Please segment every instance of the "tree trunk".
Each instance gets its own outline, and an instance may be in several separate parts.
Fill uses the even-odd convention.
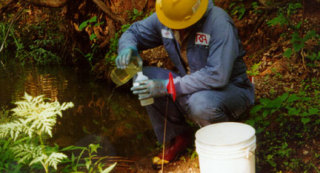
[[[112,13],[109,7],[107,6],[106,5],[103,1],[99,0],[93,0],[94,3],[101,9],[105,12],[107,16],[111,18],[111,19],[116,21],[117,22],[121,23],[121,25],[125,24],[125,20],[124,19],[119,17]]]

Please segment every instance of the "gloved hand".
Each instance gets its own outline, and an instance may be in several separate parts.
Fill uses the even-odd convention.
[[[139,85],[137,86],[133,86],[131,89],[135,95],[139,95],[139,100],[156,97],[163,96],[168,94],[167,88],[168,80],[156,79],[152,79],[154,80],[150,80],[138,81]]]
[[[141,59],[139,61],[143,62],[142,61],[142,60],[138,53],[137,49],[132,47],[127,47],[129,48],[124,48],[126,49],[121,50],[117,57],[115,61],[117,68],[124,69],[125,69],[130,62],[131,58],[135,56]]]

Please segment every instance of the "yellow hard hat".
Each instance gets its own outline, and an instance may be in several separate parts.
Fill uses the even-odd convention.
[[[156,11],[158,18],[162,24],[172,29],[183,29],[188,27],[199,21],[204,14],[206,12],[209,0],[157,0],[156,3]]]

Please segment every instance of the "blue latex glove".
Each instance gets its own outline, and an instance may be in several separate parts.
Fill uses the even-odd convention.
[[[139,95],[139,100],[141,100],[149,98],[158,97],[163,96],[168,94],[167,88],[168,80],[155,79],[153,80],[138,81],[139,85],[137,86],[133,86],[131,89],[135,95]]]
[[[138,53],[137,49],[132,47],[127,47],[129,48],[124,48],[126,49],[121,50],[117,57],[115,61],[117,68],[124,69],[125,69],[130,62],[130,61],[132,57],[136,57],[140,58],[140,59],[142,63],[142,60]]]

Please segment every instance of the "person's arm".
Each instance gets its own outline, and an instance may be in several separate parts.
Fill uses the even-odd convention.
[[[210,42],[209,47],[209,53],[206,66],[198,71],[191,74],[186,75],[182,77],[177,77],[174,79],[177,95],[181,95],[190,94],[197,91],[201,90],[212,89],[216,89],[225,87],[229,82],[230,77],[232,72],[233,66],[235,60],[239,55],[239,41],[237,37],[237,33],[235,28],[230,18],[221,15],[221,19],[216,19],[213,26],[213,30],[211,34]]]
[[[138,50],[143,50],[156,47],[162,44],[162,41],[161,34],[159,30],[160,23],[155,13],[150,16],[144,20],[133,23],[128,30],[124,33],[122,35],[119,41],[118,50],[119,53],[124,49],[131,47],[131,48],[135,48]]]

